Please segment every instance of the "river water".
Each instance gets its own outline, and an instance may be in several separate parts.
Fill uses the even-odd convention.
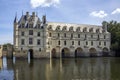
[[[45,59],[39,59],[31,60],[29,63],[28,60],[16,59],[18,60],[14,61],[11,59],[5,59],[7,58],[0,59],[0,80],[120,80],[120,58],[108,57],[102,57],[98,58],[99,57],[95,58],[80,58],[74,59],[70,58],[66,59],[59,60],[61,59],[51,59],[53,60]]]

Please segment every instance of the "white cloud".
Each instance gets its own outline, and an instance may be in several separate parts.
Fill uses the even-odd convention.
[[[31,0],[31,3],[30,1],[32,8],[40,7],[38,6],[42,7],[46,7],[55,6],[60,3],[60,0]]]
[[[120,14],[120,8],[118,8],[114,10],[111,14]]]
[[[102,18],[106,17],[108,14],[104,12],[106,11],[101,10],[99,11],[94,11],[90,13],[90,15],[95,17]]]

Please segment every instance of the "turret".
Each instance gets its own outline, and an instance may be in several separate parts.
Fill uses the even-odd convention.
[[[14,24],[17,23],[18,23],[17,18],[17,13],[14,20]]]

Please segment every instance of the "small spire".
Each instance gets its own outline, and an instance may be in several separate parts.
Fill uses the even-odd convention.
[[[22,17],[23,15],[23,9],[22,11]]]
[[[17,13],[16,11],[15,20],[14,18],[14,23],[17,23]]]

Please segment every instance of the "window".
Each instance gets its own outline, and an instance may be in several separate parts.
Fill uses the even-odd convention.
[[[80,38],[80,34],[78,34],[78,38]]]
[[[21,39],[21,45],[24,45],[25,43],[24,39]]]
[[[24,22],[22,25],[22,28],[24,28]]]
[[[99,45],[101,45],[101,42],[99,42]]]
[[[104,46],[106,46],[106,42],[104,42]]]
[[[91,38],[93,38],[93,35],[91,35]]]
[[[51,35],[53,34],[49,33],[49,37],[53,36]]]
[[[66,41],[64,41],[64,45],[66,45]]]
[[[88,42],[86,40],[86,45],[88,45]]]
[[[40,32],[38,32],[37,36],[40,36]]]
[[[60,45],[60,41],[58,41],[58,45]]]
[[[37,40],[37,45],[40,45],[40,39]]]
[[[24,31],[22,31],[21,34],[21,36],[24,36]]]
[[[58,37],[60,37],[60,34],[58,32]]]
[[[33,35],[33,30],[29,30],[29,35]]]
[[[74,45],[74,41],[72,41],[72,45]]]
[[[71,38],[73,38],[73,34],[71,34]]]
[[[41,48],[39,48],[39,51],[41,51]]]
[[[104,34],[104,39],[106,39],[106,36]]]
[[[80,45],[80,41],[78,41],[78,45]]]
[[[33,38],[29,38],[29,44],[33,44]]]
[[[85,38],[86,40],[87,36],[85,33]]]
[[[91,45],[93,46],[93,41],[91,41]]]
[[[64,37],[66,37],[66,33],[64,33]]]
[[[100,36],[98,34],[98,39],[100,39]]]

